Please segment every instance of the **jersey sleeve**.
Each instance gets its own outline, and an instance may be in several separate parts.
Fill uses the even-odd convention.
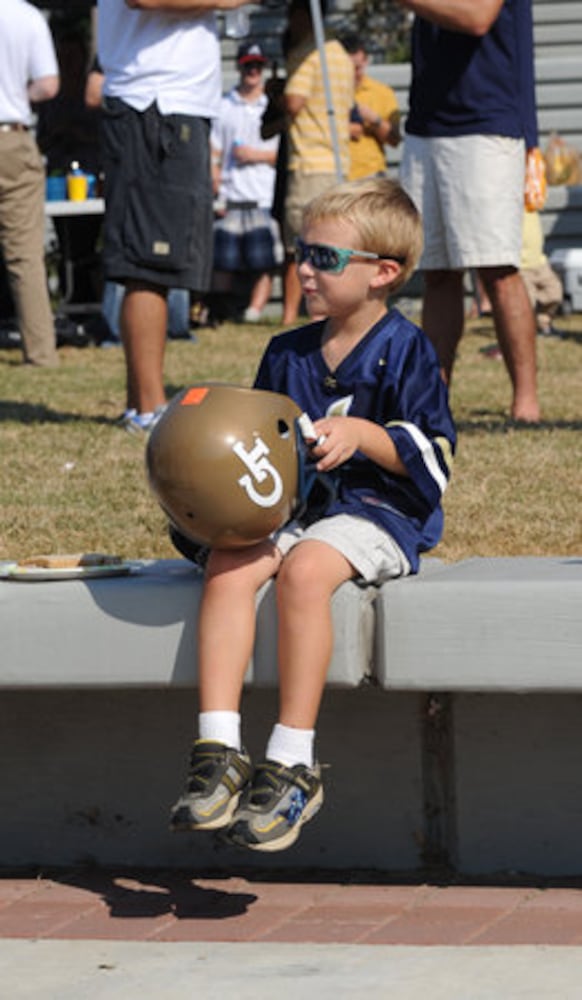
[[[429,344],[418,340],[409,352],[401,372],[396,404],[385,425],[406,468],[412,484],[426,510],[431,511],[439,505],[451,477],[456,440],[455,429],[448,402],[448,391],[440,375],[437,363]]]

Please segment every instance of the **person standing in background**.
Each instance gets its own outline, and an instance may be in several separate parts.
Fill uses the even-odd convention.
[[[295,241],[300,236],[304,206],[314,197],[338,181],[326,97],[321,57],[315,41],[309,0],[290,0],[286,41],[287,80],[284,93],[284,103],[288,121],[288,147],[287,180],[284,215],[284,235],[285,251],[283,324],[296,322],[303,295],[295,258]],[[343,178],[348,176],[350,163],[349,142],[349,120],[354,101],[354,74],[351,59],[339,41],[333,39],[325,42],[325,58],[328,72]]]
[[[464,270],[476,269],[490,300],[497,338],[512,384],[511,418],[530,423],[539,422],[536,363],[536,334],[534,316],[519,269],[520,261],[526,149],[537,145],[533,59],[533,33],[531,0],[459,0],[452,6],[442,0],[399,0],[399,4],[416,15],[412,35],[412,78],[400,179],[422,213],[425,231],[425,249],[419,265],[424,273],[423,327],[437,349],[445,379],[449,382],[464,323]]]
[[[341,40],[353,63],[355,75],[355,98],[359,122],[353,122],[350,128],[350,166],[349,179],[357,179],[369,176],[384,176],[388,174],[384,145],[395,147],[401,142],[400,123],[400,115],[397,98],[392,88],[374,79],[367,74],[368,56],[363,40],[355,34],[345,35]]]
[[[251,275],[252,284],[249,303],[243,315],[244,322],[258,322],[271,294],[273,270],[283,262],[283,251],[278,224],[271,214],[273,202],[276,175],[275,170],[279,140],[278,135],[266,140],[261,138],[261,121],[268,103],[263,84],[263,73],[267,60],[259,44],[250,40],[239,45],[237,60],[240,76],[239,82],[222,100],[218,119],[214,120],[211,131],[211,148],[213,164],[214,185],[220,207],[214,227],[214,268],[213,291],[228,294],[232,289],[232,279],[235,274]]]
[[[37,366],[54,366],[58,364],[54,323],[48,290],[44,254],[44,230],[45,169],[36,143],[30,131],[33,119],[31,104],[52,99],[58,93],[60,80],[56,54],[48,26],[42,14],[26,0],[2,0],[0,7],[0,241],[20,329],[25,363]]]
[[[559,277],[552,267],[544,250],[544,236],[539,211],[524,211],[523,222],[523,237],[521,261],[521,272],[536,320],[536,332],[543,336],[561,335],[553,328],[553,320],[563,300],[563,288]]]
[[[122,422],[128,431],[137,433],[150,431],[166,403],[163,370],[168,316],[167,293],[174,286],[200,293],[209,289],[212,269],[213,200],[209,140],[210,120],[218,114],[221,95],[220,49],[214,8],[242,6],[241,0],[98,0],[98,54],[104,74],[103,145],[105,180],[104,266],[106,278],[126,285],[121,315],[121,329],[126,365],[127,397]]]

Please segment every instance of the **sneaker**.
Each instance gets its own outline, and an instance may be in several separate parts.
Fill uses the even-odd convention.
[[[251,782],[242,797],[241,803],[225,836],[229,842],[258,851],[275,851],[289,848],[298,838],[301,827],[315,815],[323,803],[323,788],[319,765],[311,769],[301,763],[290,768],[274,761],[267,760],[257,765]]]
[[[502,352],[497,344],[492,344],[480,348],[478,352],[485,357],[492,360],[502,360]]]
[[[130,433],[137,435],[146,434],[151,431],[165,411],[166,405],[158,406],[154,412],[139,413],[134,409],[129,409],[124,412],[121,418],[121,426]]]
[[[260,311],[254,307],[248,306],[243,314],[243,321],[247,323],[257,323],[261,321],[261,311]]]
[[[222,828],[230,823],[239,801],[241,792],[250,779],[252,771],[250,758],[244,751],[240,752],[221,743],[208,740],[196,740],[192,748],[189,772],[185,790],[171,811],[170,826],[173,831],[192,830],[213,830]]]

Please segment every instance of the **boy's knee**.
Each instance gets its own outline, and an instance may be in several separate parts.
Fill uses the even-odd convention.
[[[315,553],[309,544],[299,544],[290,551],[281,564],[277,578],[277,588],[278,592],[306,594],[314,590],[323,588],[323,577],[320,571],[320,564]]]

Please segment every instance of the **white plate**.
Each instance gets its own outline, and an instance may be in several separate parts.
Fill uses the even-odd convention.
[[[0,563],[0,579],[12,581],[33,582],[66,580],[87,579],[103,577],[122,576],[138,572],[141,568],[142,564],[138,562],[126,562],[93,566],[85,566],[52,568],[32,566],[20,566],[15,562]]]

